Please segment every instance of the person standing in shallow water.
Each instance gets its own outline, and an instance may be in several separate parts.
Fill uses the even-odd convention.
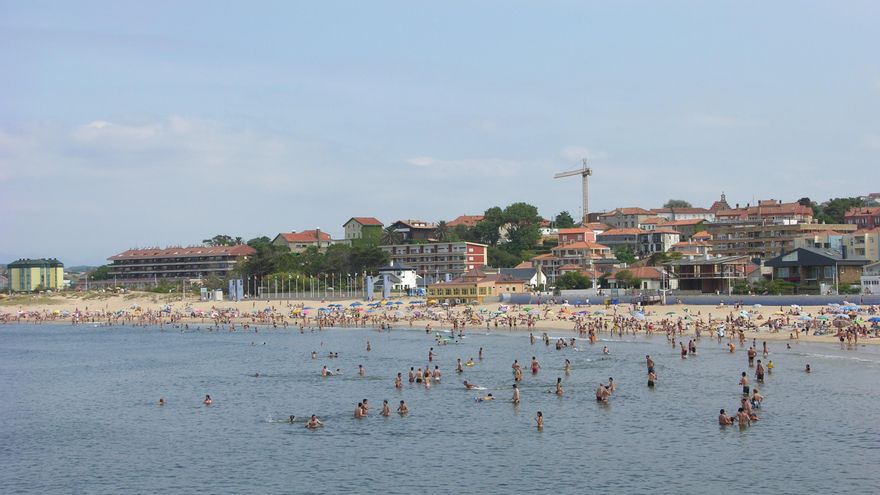
[[[537,428],[538,430],[542,430],[544,425],[544,420],[543,415],[541,411],[538,411],[535,419]]]
[[[748,396],[750,391],[749,382],[746,372],[742,372],[741,377],[739,384],[742,385],[742,391],[743,395]]]
[[[513,392],[512,401],[515,405],[520,403],[520,392],[517,383],[513,384]]]
[[[757,360],[757,364],[755,374],[756,380],[759,384],[764,382],[764,374],[765,372],[762,363],[761,359]]]
[[[657,378],[656,374],[652,371],[648,373],[648,381],[647,385],[650,389],[655,387],[655,382]]]

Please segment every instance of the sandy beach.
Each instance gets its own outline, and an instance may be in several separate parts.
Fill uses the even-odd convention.
[[[110,317],[115,324],[214,324],[217,317],[222,324],[275,326],[292,325],[316,326],[320,308],[331,307],[334,317],[325,321],[325,326],[355,326],[352,316],[360,315],[360,325],[377,326],[385,322],[397,328],[425,329],[429,323],[434,330],[451,328],[453,319],[465,323],[465,331],[485,327],[488,321],[490,329],[541,332],[560,331],[575,332],[576,322],[608,320],[610,328],[616,318],[624,328],[640,326],[642,332],[649,323],[653,324],[655,333],[664,333],[663,325],[677,324],[681,320],[684,330],[682,335],[693,335],[697,326],[702,326],[703,336],[719,327],[732,328],[724,321],[729,317],[759,328],[745,330],[746,339],[791,340],[795,327],[803,327],[809,317],[817,324],[826,324],[828,332],[821,336],[797,332],[797,338],[810,342],[838,343],[837,326],[833,325],[835,308],[823,306],[786,307],[754,305],[737,308],[733,306],[683,305],[648,306],[640,309],[627,304],[609,306],[552,304],[506,307],[501,303],[449,307],[423,304],[424,298],[396,298],[370,308],[365,301],[351,299],[330,301],[310,300],[285,300],[201,301],[197,298],[144,292],[132,292],[123,294],[101,293],[70,293],[45,296],[17,295],[0,298],[0,322],[17,322],[72,324],[77,313],[79,323],[106,323]],[[879,309],[865,306],[858,312],[850,312],[845,325],[859,324],[870,330],[860,343],[880,343],[870,319]],[[512,329],[508,324],[507,315],[512,315],[517,323]],[[767,325],[768,321],[777,323],[776,331]],[[533,328],[527,328],[527,319],[533,319]],[[502,322],[495,326],[497,316]]]

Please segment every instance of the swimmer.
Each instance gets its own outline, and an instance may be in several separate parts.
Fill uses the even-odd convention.
[[[758,389],[754,389],[753,394],[752,392],[751,403],[752,407],[756,408],[760,408],[762,404],[763,398]]]
[[[362,402],[364,414],[366,415],[368,413],[369,409],[368,399],[364,398]]]
[[[343,373],[341,369],[339,368],[337,368],[333,374],[334,375],[342,375]]]
[[[610,395],[604,383],[600,383],[596,391],[596,401],[603,402],[607,402]]]
[[[540,368],[540,365],[535,357],[533,355],[531,362],[531,373],[536,374]]]
[[[383,400],[383,408],[381,414],[381,415],[386,417],[390,416],[391,411],[387,400]]]
[[[749,381],[746,372],[742,372],[741,377],[739,384],[742,385],[742,389],[743,395],[748,396],[750,390],[749,385]]]
[[[457,358],[456,366],[456,370],[458,373],[462,373],[463,371],[463,366],[460,358]]]
[[[354,414],[354,418],[363,418],[366,416],[366,412],[365,412],[363,407],[363,403],[358,403],[355,410]]]
[[[751,422],[750,416],[745,412],[743,408],[739,408],[736,417],[737,421],[741,427],[750,426]]]
[[[485,396],[486,397],[477,398],[478,402],[490,401],[494,400],[493,394],[490,393]]]
[[[164,398],[162,397],[160,397],[158,404],[160,406],[164,406],[166,403]]]
[[[571,364],[569,359],[565,359],[564,370],[565,374],[568,375],[571,373]]]
[[[719,415],[718,421],[720,425],[724,426],[725,425],[732,425],[733,423],[733,418],[727,415],[726,414],[724,409],[721,409]]]
[[[442,375],[439,366],[435,365],[435,367],[433,373],[433,377],[435,381],[439,383],[441,379]]]
[[[403,416],[409,413],[408,408],[404,401],[402,399],[398,408],[397,411],[400,416]]]
[[[213,401],[210,395],[206,395],[204,400],[203,401],[204,404],[206,405],[210,405],[214,402]]]
[[[402,373],[398,373],[396,378],[395,379],[394,387],[398,389],[402,389]]]
[[[360,376],[365,376],[365,370],[363,367],[363,365],[359,365],[358,374]]]
[[[561,378],[557,378],[557,381],[555,387],[555,394],[558,396],[562,396],[564,393],[564,391],[561,384]]]
[[[772,372],[774,365],[772,360],[769,360],[767,364],[767,374],[772,374]]]
[[[650,389],[655,387],[655,382],[657,378],[656,374],[652,371],[648,374],[648,381],[647,385]]]
[[[513,384],[513,395],[511,401],[515,404],[519,404],[520,402],[520,391],[517,384]]]
[[[311,355],[311,359],[313,359],[313,360],[317,358],[317,353],[314,351],[312,351]]]
[[[464,380],[463,383],[466,389],[470,390],[475,388],[478,387],[474,384],[470,383],[466,380]]]
[[[332,373],[328,370],[326,365],[322,367],[321,374],[322,377],[330,376],[331,374]]]
[[[543,415],[541,411],[538,411],[535,419],[537,427],[539,430],[543,429],[544,424],[544,420]]]
[[[604,346],[602,351],[604,355],[610,355],[610,351],[607,346]]]
[[[290,415],[288,419],[288,423],[292,423],[291,424],[295,422],[295,417],[294,415]]]
[[[654,371],[655,363],[649,355],[646,355],[646,362],[648,373],[652,373]]]
[[[469,358],[465,365],[465,366],[470,367],[474,366],[475,364],[472,358]]]
[[[312,429],[316,429],[323,426],[323,423],[319,421],[319,420],[316,415],[312,414],[306,426],[306,428]]]
[[[366,351],[369,352],[372,350],[371,342],[369,341],[368,340],[366,347]]]
[[[612,393],[616,390],[616,385],[612,377],[609,377],[609,382],[607,386],[606,387],[610,395]]]
[[[484,348],[480,347],[478,353],[478,358],[481,360],[483,360],[484,356],[483,353],[483,349]]]
[[[810,364],[806,364],[805,372],[807,373],[811,373],[811,368]]]

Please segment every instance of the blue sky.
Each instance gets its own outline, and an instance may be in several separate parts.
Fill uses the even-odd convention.
[[[878,190],[880,147],[880,5],[876,2],[380,2],[0,2],[0,262],[22,257],[54,256],[69,264],[97,264],[125,248],[195,243],[218,232],[249,237],[317,227],[341,237],[343,224],[350,216],[375,216],[388,223],[400,218],[449,219],[517,201],[533,202],[547,218],[563,210],[580,214],[578,179],[552,180],[555,172],[576,168],[584,155],[594,166],[591,209],[597,211],[622,206],[654,207],[673,197],[706,207],[724,190],[732,203],[764,198],[790,200],[864,194]]]

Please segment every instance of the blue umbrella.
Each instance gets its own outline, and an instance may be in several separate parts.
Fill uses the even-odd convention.
[[[880,322],[880,316],[876,316],[869,318],[868,322],[874,322],[872,323]]]
[[[354,302],[350,304],[350,307],[355,307],[362,306],[362,304],[358,302]]]
[[[401,305],[404,303],[401,301],[397,301],[393,304],[397,305]]]

